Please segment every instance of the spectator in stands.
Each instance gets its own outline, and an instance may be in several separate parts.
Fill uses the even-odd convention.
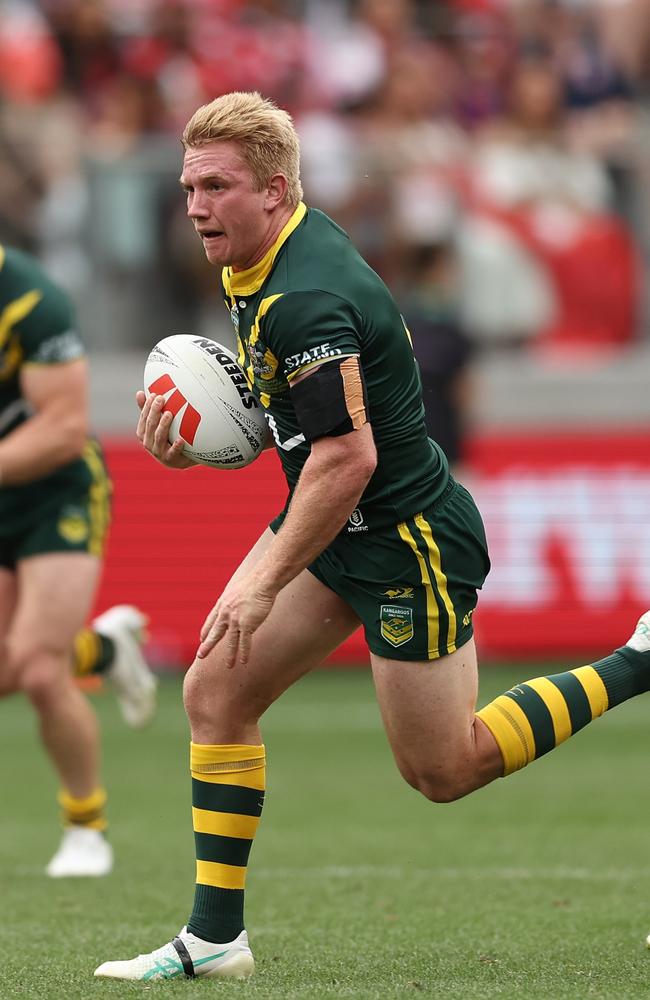
[[[572,149],[567,137],[562,85],[549,54],[539,54],[519,62],[512,82],[508,115],[481,129],[471,167],[471,214],[464,241],[464,261],[469,274],[481,268],[483,284],[465,283],[468,320],[476,333],[511,339],[521,335],[535,336],[540,343],[589,349],[626,343],[635,335],[636,277],[635,255],[629,234],[612,213],[612,188],[604,165],[593,155]]]
[[[437,243],[413,245],[403,258],[405,279],[399,288],[398,301],[411,336],[422,379],[427,432],[444,450],[454,474],[458,473],[463,456],[463,443],[466,426],[469,377],[468,365],[472,352],[472,345],[460,322],[455,256],[453,246],[447,241]]]

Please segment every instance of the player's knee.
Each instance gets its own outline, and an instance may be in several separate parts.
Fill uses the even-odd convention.
[[[223,737],[224,742],[231,742],[230,734],[241,731],[251,725],[256,724],[265,706],[260,707],[257,697],[250,694],[234,671],[224,672],[218,681],[213,671],[207,671],[200,661],[194,663],[186,673],[183,688],[183,700],[186,713],[193,732],[213,733],[212,742]]]
[[[62,677],[68,677],[63,659],[48,651],[36,650],[21,658],[22,662],[18,668],[19,688],[29,699],[36,708],[46,708],[56,698],[60,697],[62,688]]]
[[[403,775],[409,784],[430,801],[440,804],[450,803],[467,795],[477,787],[471,776],[461,768],[444,767],[439,769],[433,769],[421,768],[402,770]]]

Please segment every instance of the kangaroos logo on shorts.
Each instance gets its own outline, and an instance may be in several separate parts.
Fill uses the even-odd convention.
[[[394,647],[398,647],[412,639],[414,633],[412,608],[389,605],[381,605],[380,612],[380,631],[383,638]]]
[[[57,524],[57,529],[62,538],[70,544],[79,544],[86,541],[89,535],[89,527],[87,519],[83,511],[78,511],[73,508],[67,508],[63,513]]]

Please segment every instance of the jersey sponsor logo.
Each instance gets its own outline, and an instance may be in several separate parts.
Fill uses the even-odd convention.
[[[267,412],[266,417],[275,442],[278,447],[285,451],[290,451],[297,447],[305,442],[304,434],[301,433],[283,441],[280,438],[276,422],[272,415]]]
[[[393,587],[383,592],[383,596],[388,596],[391,600],[402,599],[414,599],[414,587]]]
[[[240,324],[238,307],[235,302],[230,310],[230,315],[233,326],[237,334],[239,334],[239,324]]]
[[[291,372],[299,368],[317,361],[336,356],[342,353],[341,348],[332,347],[329,342],[322,344],[301,352],[284,358],[285,370]]]
[[[414,634],[413,617],[412,607],[407,608],[391,605],[381,605],[380,612],[380,631],[383,638],[394,647],[398,647],[412,639]]]
[[[185,407],[185,411],[182,416],[179,431],[181,437],[189,444],[193,444],[197,431],[201,421],[201,417],[197,410],[189,403],[168,374],[163,374],[148,386],[148,392],[164,395],[171,389],[173,391],[164,404],[163,411],[170,412],[175,416]]]
[[[228,355],[222,352],[214,342],[201,338],[197,338],[193,342],[212,356],[224,369],[229,376],[241,399],[245,408],[250,409],[259,405],[257,400],[250,391],[246,378],[239,365]]]
[[[368,525],[365,523],[363,515],[359,508],[355,508],[352,512],[348,519],[348,523],[347,530],[349,533],[364,532],[368,530]]]

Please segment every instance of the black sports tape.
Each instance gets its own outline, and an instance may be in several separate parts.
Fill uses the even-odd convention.
[[[346,363],[355,362],[363,394],[363,403],[367,415],[367,397],[365,384],[358,358],[348,357],[327,362],[296,383],[291,383],[291,398],[300,428],[308,442],[324,436],[338,436],[351,432],[354,428],[345,391],[345,384],[341,367]]]
[[[181,938],[177,936],[171,942],[181,961],[185,974],[189,978],[196,978],[193,962],[187,949]]]

